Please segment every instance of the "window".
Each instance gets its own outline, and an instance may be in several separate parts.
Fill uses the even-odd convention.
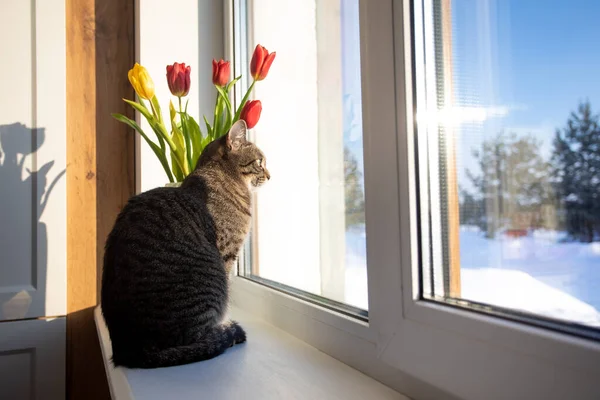
[[[415,43],[416,64],[418,143],[422,263],[422,293],[425,298],[466,306],[505,312],[508,317],[534,318],[539,323],[559,322],[581,327],[580,334],[590,327],[600,328],[600,148],[599,102],[600,84],[594,77],[600,66],[600,57],[591,49],[600,33],[600,27],[592,23],[591,16],[600,5],[568,1],[555,1],[547,7],[521,0],[486,1],[454,0],[415,2],[422,20],[416,22],[423,37]]]
[[[239,2],[236,15],[240,44],[236,50],[236,76],[245,73],[256,43],[278,53],[268,78],[255,87],[253,96],[264,104],[261,119],[252,132],[253,140],[266,154],[272,178],[255,196],[254,222],[240,272],[246,277],[303,295],[331,305],[341,303],[354,314],[365,316],[368,309],[363,171],[360,47],[358,0],[328,1],[307,1],[256,0]]]
[[[274,179],[258,193],[256,223],[237,278],[232,283],[233,302],[325,352],[409,396],[419,398],[502,399],[597,399],[600,388],[595,378],[600,367],[600,345],[593,320],[572,312],[572,304],[588,303],[579,309],[593,316],[595,306],[588,293],[573,291],[576,275],[574,263],[562,264],[564,274],[546,275],[533,267],[532,259],[552,273],[560,270],[557,257],[596,257],[596,242],[554,240],[565,230],[565,204],[580,199],[567,195],[562,203],[536,204],[538,194],[561,187],[563,165],[550,180],[542,179],[555,128],[568,126],[569,113],[587,93],[594,109],[594,52],[595,24],[585,22],[594,14],[589,3],[557,0],[550,3],[504,0],[358,0],[358,23],[351,26],[359,33],[361,106],[363,183],[365,203],[366,287],[368,321],[356,318],[363,304],[342,314],[322,298],[348,304],[347,286],[343,298],[323,292],[323,285],[308,286],[304,268],[319,266],[306,272],[320,279],[331,265],[340,268],[344,263],[325,263],[316,250],[309,265],[303,251],[307,243],[297,226],[286,225],[271,213],[282,205],[267,198],[280,189],[280,202],[295,201],[296,191],[276,188],[276,172],[292,176],[293,160],[298,151],[277,154],[276,149],[293,147],[294,142],[282,142],[305,134],[316,143],[323,136],[318,127],[289,135],[288,123],[282,139],[277,126],[303,116],[304,107],[318,115],[319,103],[334,98],[328,91],[314,92],[312,99],[285,110],[292,116],[284,119],[267,101],[286,88],[277,105],[293,104],[296,88],[308,66],[317,71],[320,58],[304,56],[296,69],[278,64],[254,95],[264,101],[263,118],[255,130],[255,140],[266,150]],[[247,66],[248,43],[259,43],[278,51],[304,49],[292,44],[297,21],[306,15],[317,21],[319,6],[337,4],[338,0],[284,1],[247,0],[233,2],[236,66]],[[491,162],[478,163],[471,150],[485,154],[485,140],[498,140],[501,170],[488,169]],[[518,141],[530,133],[546,143],[532,150]],[[321,296],[316,302],[288,295],[294,288]],[[314,47],[321,40],[316,22],[302,34],[312,33]],[[313,230],[321,241],[328,227],[314,221]],[[306,206],[300,215],[317,217],[319,203],[313,199],[311,215]],[[524,276],[523,284],[545,289],[534,293],[530,286],[523,291],[513,283]],[[320,152],[314,152],[313,177],[320,173]],[[266,35],[267,25],[284,25],[277,35]],[[280,256],[268,247],[270,242],[287,246]],[[264,251],[271,251],[270,267],[280,270],[265,271]],[[272,219],[271,231],[263,230],[263,218]],[[483,196],[475,192],[476,187],[492,188]],[[499,235],[486,238],[488,225]],[[594,273],[586,268],[585,275],[593,283]],[[556,308],[542,302],[554,297]],[[505,155],[508,150],[518,152],[518,158]],[[273,118],[274,126],[260,125]],[[318,199],[313,181],[311,196]],[[591,176],[586,188],[594,189]],[[328,45],[328,52],[342,47]]]

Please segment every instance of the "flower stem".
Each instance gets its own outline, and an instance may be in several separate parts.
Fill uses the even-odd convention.
[[[220,105],[220,96],[218,92],[217,93],[215,104],[215,108],[213,122],[212,132],[213,134],[211,140],[213,140],[218,137],[219,137],[218,133],[219,127],[219,121],[220,117],[219,113]]]
[[[231,123],[235,123],[239,118],[242,110],[256,82],[256,80],[253,80],[252,84],[251,84],[241,102],[238,107],[238,109]]]
[[[181,126],[184,137],[184,143],[186,148],[185,151],[185,156],[187,161],[188,169],[189,169],[188,173],[192,171],[194,167],[192,160],[192,141],[190,136],[190,132],[188,129],[188,125],[187,113],[184,114],[182,106],[182,102],[181,97],[178,97],[179,103],[179,107]]]
[[[153,114],[156,119],[160,121],[159,116],[158,117],[157,112],[152,101],[149,101],[152,111]]]

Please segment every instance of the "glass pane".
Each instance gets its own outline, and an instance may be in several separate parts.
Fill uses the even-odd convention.
[[[360,55],[358,0],[297,1],[293,0],[255,0],[242,3],[242,18],[246,22],[244,42],[248,45],[235,58],[249,60],[257,43],[277,53],[267,78],[256,85],[253,96],[262,102],[261,120],[252,131],[252,139],[266,154],[272,179],[256,193],[252,234],[247,248],[244,272],[246,276],[285,285],[318,296],[366,310],[368,306],[367,289],[363,167]]]
[[[458,303],[480,303],[549,321],[575,323],[583,328],[600,327],[600,131],[598,115],[600,111],[600,53],[595,50],[600,27],[594,19],[600,10],[600,2],[561,0],[541,2],[534,0],[427,0],[415,2],[414,14],[417,27],[415,41],[420,199],[423,252],[422,293],[427,298]]]

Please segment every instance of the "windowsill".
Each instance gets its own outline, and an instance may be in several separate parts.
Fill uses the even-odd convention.
[[[404,396],[354,369],[321,352],[296,338],[240,309],[233,308],[231,314],[246,330],[249,339],[246,343],[232,347],[222,355],[212,360],[181,366],[160,369],[138,370],[119,367],[115,369],[110,361],[112,354],[109,335],[102,316],[100,306],[95,309],[95,318],[109,384],[113,400],[159,399],[174,398],[182,400],[203,398],[216,399],[237,399],[241,398],[266,400],[271,399],[409,399]]]

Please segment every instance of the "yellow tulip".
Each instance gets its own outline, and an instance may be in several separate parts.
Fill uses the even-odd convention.
[[[128,77],[131,84],[138,95],[140,97],[147,100],[151,100],[154,96],[155,90],[154,84],[147,70],[142,66],[137,63],[136,62],[134,66],[128,73]]]

